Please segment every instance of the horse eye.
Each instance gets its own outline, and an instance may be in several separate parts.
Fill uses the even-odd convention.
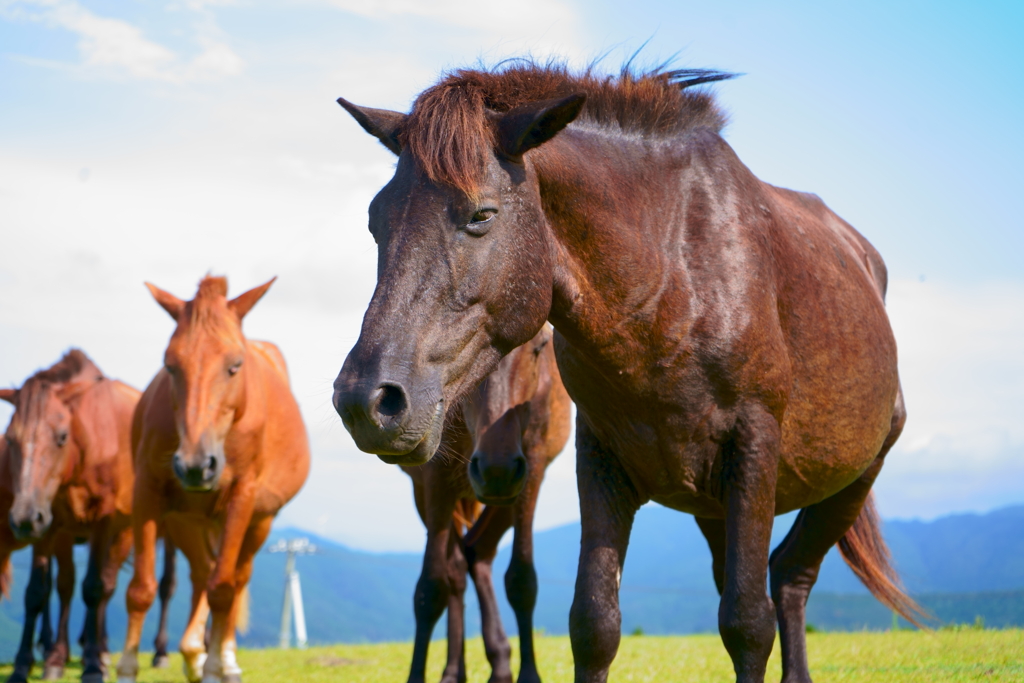
[[[474,214],[471,221],[471,224],[477,224],[489,222],[491,220],[497,215],[497,209],[482,209]]]
[[[471,221],[462,229],[466,232],[474,236],[481,236],[487,233],[491,226],[493,219],[498,213],[496,209],[482,209],[473,214]]]
[[[243,362],[239,361],[228,368],[228,374],[232,376],[236,375],[239,371]]]
[[[66,431],[62,431],[56,434],[56,443],[58,447],[62,447],[66,442],[68,438],[68,434]]]

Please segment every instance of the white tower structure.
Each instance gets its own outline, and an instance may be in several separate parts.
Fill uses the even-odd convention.
[[[267,551],[272,553],[287,552],[285,571],[285,586],[279,634],[279,648],[286,649],[290,648],[292,616],[294,616],[297,649],[307,648],[307,634],[299,575],[295,567],[296,555],[316,554],[317,548],[306,538],[282,539],[267,548]]]

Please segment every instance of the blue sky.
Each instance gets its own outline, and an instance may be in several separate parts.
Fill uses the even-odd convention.
[[[333,104],[339,95],[362,104],[403,109],[445,69],[519,54],[560,55],[578,66],[606,54],[601,64],[611,71],[647,40],[639,62],[716,67],[746,74],[716,88],[732,119],[725,136],[755,173],[768,182],[816,193],[878,246],[890,267],[890,315],[897,333],[910,420],[878,483],[879,506],[889,516],[924,517],[1024,502],[1024,343],[1024,219],[1018,205],[1024,184],[1024,40],[1024,3],[720,3],[424,0],[0,1],[0,383],[15,384],[74,344],[86,349],[106,372],[142,388],[158,367],[172,324],[140,285],[146,279],[186,297],[206,270],[227,274],[235,293],[279,274],[280,280],[246,321],[248,335],[277,341],[285,352],[314,446],[314,475],[281,520],[365,549],[418,548],[422,538],[405,475],[356,450],[329,405],[330,384],[352,343],[374,280],[374,246],[365,228],[367,202],[390,175],[394,159]],[[571,451],[551,466],[537,524],[548,527],[578,517]]]

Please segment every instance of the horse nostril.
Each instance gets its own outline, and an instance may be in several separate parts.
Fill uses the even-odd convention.
[[[519,481],[526,477],[527,471],[527,465],[525,457],[521,457],[516,459],[516,468],[514,477],[514,481]]]
[[[469,468],[469,472],[471,479],[482,482],[483,478],[480,469],[480,459],[478,455],[474,454],[471,458]]]
[[[35,515],[35,522],[40,525],[43,524],[44,520],[44,516],[42,512],[37,512]]]
[[[404,390],[399,386],[392,384],[384,384],[379,388],[380,394],[376,406],[376,412],[381,415],[387,417],[394,417],[403,413],[407,410],[408,405]]]
[[[214,456],[209,456],[207,464],[207,469],[212,472],[216,470],[217,464],[216,460]]]

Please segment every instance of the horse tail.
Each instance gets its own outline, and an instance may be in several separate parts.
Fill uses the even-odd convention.
[[[235,622],[236,630],[244,635],[249,632],[250,622],[250,592],[247,583],[236,596],[235,599],[238,603]]]
[[[874,502],[873,492],[870,492],[856,520],[837,545],[844,560],[875,598],[918,628],[926,628],[921,622],[931,616],[913,600],[904,590],[897,572],[892,564],[890,552],[881,534],[880,521]]]
[[[9,554],[3,560],[0,569],[0,599],[4,598],[11,599],[10,591],[13,584],[13,568]]]

